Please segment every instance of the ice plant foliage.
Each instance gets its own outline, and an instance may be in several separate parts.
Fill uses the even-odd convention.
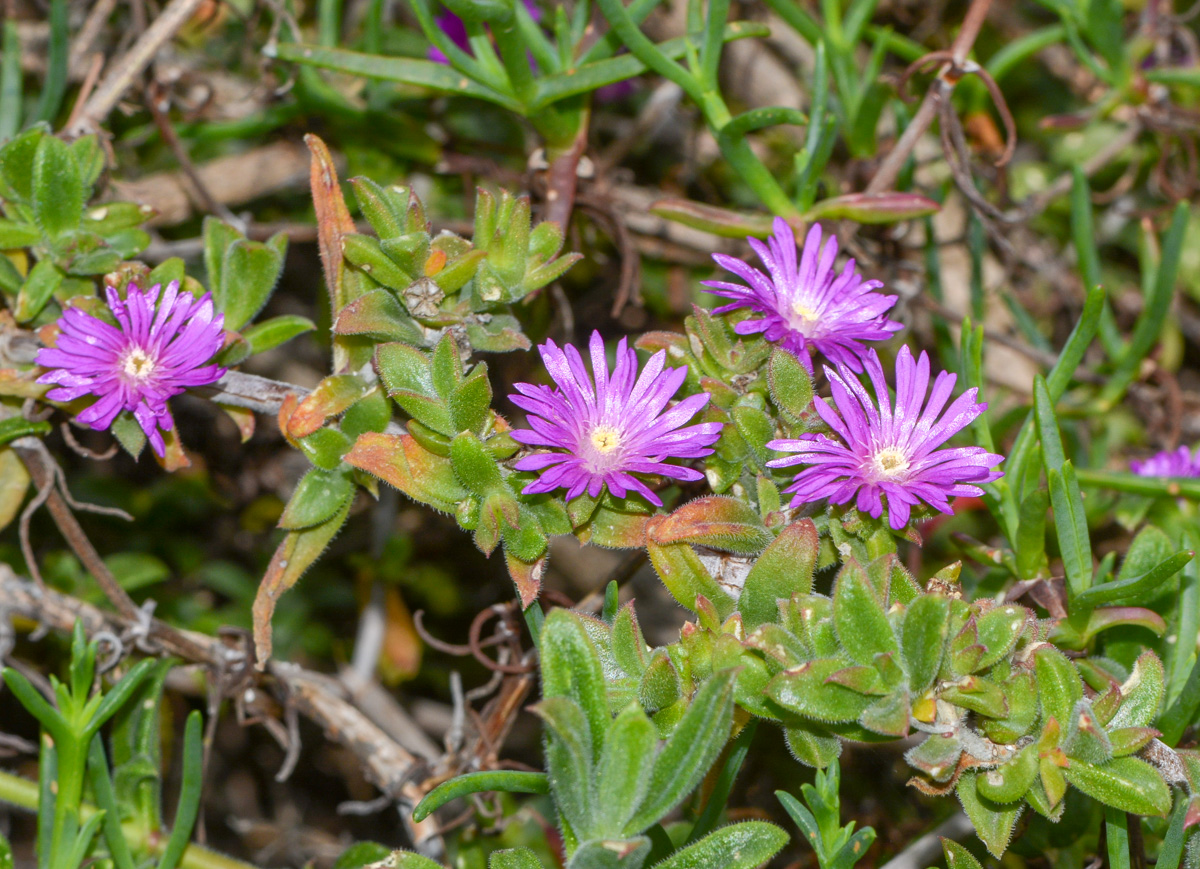
[[[99,399],[76,416],[76,420],[98,430],[108,429],[121,411],[131,411],[157,454],[164,455],[163,432],[174,426],[166,400],[190,388],[215,382],[225,370],[209,362],[223,344],[223,315],[216,313],[209,293],[198,299],[173,282],[160,294],[160,284],[144,292],[131,285],[124,300],[113,287],[106,288],[106,298],[117,327],[77,308],[68,308],[59,321],[60,331],[55,347],[40,349],[36,362],[50,369],[37,382],[55,385],[46,398],[66,402],[90,395]]]
[[[903,327],[886,316],[898,299],[875,291],[884,285],[878,280],[863,280],[851,258],[839,273],[833,268],[839,245],[831,234],[822,248],[822,232],[818,223],[810,227],[800,258],[792,228],[782,218],[775,218],[774,233],[765,244],[754,238],[747,239],[768,271],[767,275],[736,257],[716,253],[712,257],[721,266],[744,280],[748,286],[722,281],[704,281],[710,292],[733,301],[715,308],[717,314],[745,308],[757,315],[736,323],[735,332],[745,335],[762,333],[766,339],[792,352],[812,371],[811,353],[814,349],[829,360],[859,373],[866,342],[885,340]]]
[[[560,349],[551,339],[538,349],[556,388],[528,383],[513,384],[519,394],[511,395],[512,402],[527,412],[530,429],[515,430],[511,435],[522,444],[555,450],[521,457],[515,469],[542,473],[524,489],[525,494],[543,493],[566,487],[568,501],[585,492],[596,498],[605,488],[617,498],[634,491],[659,507],[663,502],[636,474],[653,474],[686,481],[700,480],[703,474],[691,468],[666,463],[671,458],[697,458],[712,454],[711,445],[720,437],[721,422],[683,426],[709,402],[708,393],[689,396],[667,410],[667,405],[687,377],[687,367],[664,369],[665,351],[654,354],[639,375],[636,351],[623,339],[617,345],[615,366],[610,376],[601,334],[593,332],[589,343],[592,371],[590,376],[578,351],[569,344]]]
[[[1160,452],[1144,460],[1135,460],[1130,462],[1130,470],[1137,475],[1149,477],[1165,476],[1200,477],[1200,448],[1193,454],[1187,446],[1183,445],[1174,450]]]
[[[840,441],[823,434],[805,434],[796,439],[773,440],[767,446],[796,455],[768,462],[773,468],[807,464],[785,491],[793,494],[792,507],[828,498],[831,503],[844,504],[854,498],[858,509],[879,518],[886,495],[890,527],[898,531],[908,523],[912,509],[922,503],[951,514],[950,497],[983,495],[979,485],[1003,476],[995,467],[1004,459],[977,446],[938,449],[950,438],[982,414],[988,405],[976,401],[976,390],[971,388],[948,405],[957,375],[939,372],[929,392],[930,362],[924,351],[917,360],[905,346],[896,361],[896,397],[893,405],[878,354],[872,349],[865,357],[866,371],[877,396],[874,400],[846,365],[825,369],[832,389],[833,405],[819,397],[814,400],[816,410]]]

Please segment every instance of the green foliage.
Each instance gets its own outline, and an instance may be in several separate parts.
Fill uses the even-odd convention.
[[[310,390],[262,383],[285,443],[307,460],[285,502],[269,493],[236,516],[241,541],[279,528],[252,613],[259,661],[267,664],[275,602],[369,506],[388,525],[388,506],[370,506],[380,480],[454,520],[488,557],[500,547],[540,656],[546,773],[483,769],[438,785],[415,809],[418,820],[458,798],[491,790],[538,795],[537,816],[558,820],[558,833],[506,839],[511,802],[491,844],[472,827],[451,842],[457,866],[538,867],[556,834],[574,867],[758,866],[782,849],[785,833],[760,821],[720,825],[758,726],[778,725],[797,761],[817,769],[815,784],[780,798],[825,867],[853,867],[875,836],[842,821],[837,760],[843,745],[925,737],[904,754],[923,793],[956,796],[990,853],[1004,854],[1022,816],[1055,865],[1076,865],[1106,842],[1110,866],[1130,865],[1129,844],[1143,834],[1165,868],[1200,863],[1195,804],[1200,765],[1185,744],[1200,712],[1200,566],[1195,558],[1196,480],[1139,477],[1114,468],[1126,446],[1175,437],[1156,428],[1158,389],[1189,388],[1191,302],[1176,298],[1177,284],[1196,297],[1190,204],[1175,165],[1195,107],[1196,70],[1174,65],[1183,24],[1168,16],[1151,28],[1115,0],[1047,0],[1033,25],[994,32],[996,9],[969,61],[941,30],[922,45],[875,22],[898,18],[875,2],[768,0],[777,46],[805,41],[800,107],[764,105],[730,86],[727,43],[767,35],[766,24],[731,20],[728,0],[682,3],[679,36],[654,42],[643,28],[659,0],[541,4],[542,20],[518,0],[412,0],[401,16],[375,1],[344,22],[339,0],[265,10],[282,88],[260,118],[192,123],[169,116],[158,140],[136,112],[96,136],[54,135],[74,73],[66,2],[51,0],[35,93],[16,22],[4,21],[0,85],[0,295],[7,310],[0,373],[0,527],[17,521],[29,492],[28,439],[50,436],[31,354],[70,306],[105,316],[100,290],[179,282],[184,292],[211,292],[229,334],[216,362],[231,368],[318,327],[294,312],[263,319],[289,253],[286,235],[259,236],[212,216],[199,226],[204,283],[177,257],[148,268],[147,207],[95,198],[111,159],[227,155],[276,128],[301,122],[327,129],[353,168],[403,184],[353,177],[354,222],[327,146],[310,136],[318,247],[328,288],[331,361]],[[709,200],[659,199],[651,214],[728,238],[768,235],[776,214],[799,226],[822,218],[866,225],[929,217],[955,186],[970,204],[962,239],[964,299],[972,314],[954,337],[939,263],[946,233],[927,220],[925,276],[934,315],[903,318],[993,408],[959,437],[1005,456],[1004,477],[984,487],[983,510],[962,499],[951,534],[922,510],[901,533],[847,503],[790,505],[771,440],[830,433],[812,404],[825,379],[745,326],[746,311],[717,316],[696,305],[677,331],[647,332],[636,345],[688,370],[681,396],[709,395],[704,421],[724,424],[700,486],[652,479],[664,508],[634,497],[527,495],[503,395],[536,340],[576,329],[597,311],[588,282],[607,273],[601,256],[563,279],[605,233],[617,243],[622,291],[642,289],[649,322],[681,319],[674,281],[698,279],[708,256],[661,254],[696,237],[647,226],[585,153],[619,154],[633,116],[604,115],[597,88],[643,76],[634,142],[675,93],[696,113],[717,147],[659,186]],[[44,728],[39,786],[39,865],[183,866],[199,803],[199,717],[182,727],[182,788],[171,833],[164,831],[161,697],[168,666],[137,665],[105,690],[93,672],[96,653],[76,634],[71,675],[50,704],[14,669],[4,679]],[[538,600],[554,537],[566,536],[647,559],[688,617],[673,642],[650,648],[631,603],[619,608],[614,583],[600,619],[559,609],[544,618]],[[125,590],[150,589],[177,606],[189,582],[224,571],[185,544],[170,558],[113,548],[104,562]],[[866,177],[925,129],[889,83],[915,90],[926,73],[937,76],[938,127],[951,171],[906,159],[863,189]],[[881,274],[917,266],[905,231],[840,228],[842,245]],[[1009,97],[1038,94],[1037,105],[1013,105],[1024,145],[1002,188],[977,171],[1008,114],[995,79]],[[348,602],[387,572],[360,551],[355,576],[305,592],[293,614],[338,593]],[[429,858],[368,845],[347,852],[339,866],[435,867]],[[998,375],[995,330],[1038,371],[1027,390]],[[652,186],[675,156],[649,147],[620,169]],[[517,180],[529,195],[488,187],[460,206],[457,185],[465,175]],[[1054,67],[1071,67],[1070,87],[1046,89],[1039,51],[1062,43]],[[124,412],[110,432],[136,458],[146,445],[140,425]],[[255,228],[294,217],[295,201],[273,196],[252,215]],[[262,35],[246,4],[233,3],[239,43]],[[210,467],[197,461],[193,477],[168,483],[199,501]],[[984,287],[991,244],[1016,280]],[[447,10],[462,17],[470,47],[455,45],[437,19]],[[46,557],[49,578],[86,575],[76,560]],[[388,597],[388,637],[417,641]],[[248,605],[244,566],[218,590]],[[951,869],[980,865],[961,845],[944,843]],[[1007,230],[1018,222],[1037,243],[1017,251]],[[1070,244],[1079,285],[1065,268],[1046,268]],[[189,230],[172,226],[154,240],[171,246]],[[249,439],[250,411],[226,408]],[[1048,316],[1060,306],[1079,317],[1071,326]],[[167,469],[188,462],[177,439]],[[432,45],[449,59],[444,65],[421,56]]]
[[[842,826],[840,822],[840,804],[839,795],[840,771],[837,761],[832,761],[825,770],[818,770],[814,784],[801,786],[804,803],[784,791],[777,791],[776,795],[789,815],[804,834],[805,839],[815,852],[820,869],[851,869],[864,856],[877,835],[870,826],[855,832],[855,821]]]
[[[58,708],[51,707],[24,676],[12,668],[3,669],[3,681],[42,728],[38,814],[37,857],[39,869],[73,869],[94,860],[108,860],[119,869],[132,869],[139,865],[155,865],[160,869],[201,865],[205,855],[189,843],[198,815],[202,789],[202,752],[201,715],[194,711],[188,716],[182,744],[182,773],[174,820],[169,835],[162,830],[162,784],[167,772],[163,765],[159,714],[163,689],[170,662],[138,661],[106,690],[93,691],[98,643],[87,643],[82,621],[75,622],[67,682],[50,677]],[[98,730],[112,721],[111,761]],[[0,848],[0,863],[12,857],[6,842]],[[6,785],[3,792],[12,795],[14,787]],[[230,869],[243,865],[229,860]],[[94,805],[84,802],[89,793]]]

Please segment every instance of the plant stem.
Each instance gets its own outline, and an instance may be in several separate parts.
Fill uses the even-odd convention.
[[[37,783],[0,770],[0,801],[31,811],[36,813],[38,804]],[[185,851],[179,865],[180,869],[258,869],[253,865],[219,853],[192,843]],[[124,824],[123,829],[126,840],[134,851],[159,856],[167,841],[167,837],[161,835],[149,836],[133,824]],[[81,804],[80,820],[85,821],[97,812],[96,808],[86,804]]]
[[[50,866],[58,866],[63,856],[69,856],[82,823],[81,810],[84,776],[86,768],[86,748],[80,746],[78,740],[73,736],[69,739],[61,740],[57,746],[58,767],[57,786],[51,840],[53,853],[47,856]],[[63,864],[63,869],[74,869],[71,865]]]
[[[924,134],[934,119],[940,99],[948,99],[955,82],[945,77],[950,70],[961,66],[967,58],[983,24],[992,0],[973,0],[964,18],[963,24],[951,48],[953,61],[945,64],[937,79],[927,92],[916,114],[898,141],[882,162],[875,175],[865,189],[866,193],[876,193],[891,189],[920,137]]]

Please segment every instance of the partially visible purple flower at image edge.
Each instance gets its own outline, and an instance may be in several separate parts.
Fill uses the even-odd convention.
[[[896,394],[893,406],[877,352],[870,350],[865,358],[865,369],[877,396],[874,400],[848,367],[824,368],[831,386],[833,404],[818,396],[814,401],[816,411],[838,439],[822,434],[805,434],[796,439],[773,440],[766,446],[795,455],[767,462],[771,468],[806,464],[784,491],[793,494],[791,507],[827,499],[832,504],[844,504],[854,499],[856,508],[878,519],[882,514],[886,496],[889,525],[894,531],[906,527],[913,509],[924,503],[944,513],[952,513],[950,498],[983,495],[980,485],[999,479],[1004,474],[995,468],[1004,458],[976,446],[939,448],[986,410],[987,404],[977,402],[973,387],[948,404],[957,376],[941,371],[929,390],[930,362],[924,351],[917,360],[905,346],[896,361]]]
[[[511,437],[524,445],[552,449],[523,457],[514,465],[518,471],[540,471],[540,476],[525,487],[524,494],[546,493],[565,487],[567,501],[585,493],[596,498],[606,489],[619,499],[634,491],[658,507],[663,501],[636,475],[651,474],[686,481],[702,480],[703,475],[695,469],[667,463],[669,459],[697,458],[709,455],[721,432],[722,423],[685,424],[710,401],[707,393],[689,396],[668,409],[667,405],[686,379],[688,368],[664,368],[665,350],[654,354],[639,375],[636,351],[622,338],[617,347],[615,364],[610,377],[603,339],[594,331],[588,344],[593,371],[589,374],[577,349],[569,344],[560,349],[551,339],[537,349],[556,387],[516,382],[511,400],[526,412],[530,428],[514,430]]]
[[[445,10],[435,18],[435,23],[450,40],[455,45],[464,51],[469,51],[469,38],[465,24],[461,18],[449,10]],[[449,58],[439,49],[435,46],[431,46],[427,54],[428,59],[436,63],[449,64]],[[523,0],[525,7],[534,21],[539,21],[541,17],[541,12],[534,0]]]
[[[469,40],[465,25],[461,18],[447,9],[434,20],[442,31],[458,48],[469,52]],[[600,87],[593,94],[598,103],[611,103],[626,98],[636,90],[636,82],[630,78]],[[437,46],[431,46],[427,53],[427,58],[436,63],[449,64],[449,59]],[[523,0],[525,7],[534,21],[541,21],[541,12],[534,0]]]
[[[1200,477],[1200,447],[1194,453],[1186,446],[1181,446],[1174,450],[1160,452],[1144,460],[1135,460],[1130,462],[1130,470],[1135,474],[1147,477],[1172,476],[1179,477]]]
[[[123,301],[113,287],[106,287],[106,298],[117,327],[76,308],[68,308],[59,321],[60,330],[55,346],[39,350],[35,362],[49,369],[37,382],[55,385],[46,395],[49,400],[67,402],[92,394],[98,400],[76,415],[76,420],[97,430],[108,429],[121,411],[131,411],[158,456],[164,456],[165,446],[161,431],[169,431],[175,425],[166,400],[192,387],[209,384],[221,378],[226,370],[209,362],[223,344],[223,315],[215,313],[210,293],[198,299],[172,281],[160,295],[160,284],[143,292],[131,284]]]
[[[867,342],[886,340],[903,327],[886,316],[899,297],[874,292],[884,285],[878,280],[864,280],[850,258],[839,274],[834,267],[839,245],[831,234],[823,246],[821,225],[812,224],[799,257],[793,229],[781,218],[774,219],[774,233],[765,243],[753,238],[746,239],[767,269],[766,274],[739,258],[719,253],[712,255],[717,264],[745,281],[746,285],[722,281],[703,281],[709,292],[732,301],[713,309],[716,315],[746,308],[754,315],[735,324],[734,331],[740,335],[762,334],[767,341],[782,346],[799,358],[809,371],[813,372],[812,351],[816,351],[830,361],[861,373]]]

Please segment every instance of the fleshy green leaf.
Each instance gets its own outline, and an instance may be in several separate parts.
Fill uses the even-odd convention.
[[[872,586],[865,569],[855,561],[851,560],[844,565],[835,582],[833,593],[834,606],[833,615],[838,638],[852,659],[860,664],[873,664],[876,655],[886,653],[899,656],[899,646],[883,605]]]
[[[700,687],[654,763],[645,800],[624,829],[630,834],[644,830],[662,818],[696,787],[720,754],[728,737],[732,721],[735,672],[726,671],[714,675]]]
[[[355,485],[349,474],[341,470],[325,470],[315,467],[301,479],[287,504],[279,521],[279,527],[288,530],[296,530],[313,526],[325,521],[338,512],[354,494]]]
[[[507,770],[488,770],[461,775],[442,783],[427,794],[413,810],[413,820],[419,822],[450,801],[470,794],[493,791],[509,793],[546,794],[550,792],[549,781],[545,773]]]
[[[32,169],[32,209],[36,223],[50,240],[58,242],[67,234],[78,229],[86,199],[85,184],[69,146],[55,136],[45,135],[38,141]]]
[[[776,538],[755,561],[746,577],[738,605],[746,631],[750,631],[762,624],[777,621],[779,614],[778,601],[790,599],[794,593],[810,593],[819,551],[819,544],[816,526],[810,519],[803,519],[784,528]]]
[[[251,354],[261,353],[279,346],[300,335],[315,329],[315,324],[308,318],[296,315],[281,315],[262,322],[243,330],[242,335],[249,345]]]
[[[948,631],[949,599],[944,596],[935,594],[924,594],[914,600],[905,615],[901,643],[903,661],[909,676],[909,687],[916,693],[922,692],[931,686],[941,666]]]
[[[760,821],[746,821],[718,829],[698,842],[676,852],[663,862],[656,864],[655,869],[752,869],[766,863],[787,844],[789,836],[776,825]]]
[[[994,802],[981,795],[978,790],[978,773],[967,772],[960,777],[956,791],[965,812],[970,819],[979,837],[990,853],[997,857],[1003,856],[1011,839],[1015,825],[1023,808],[1022,804],[1002,804]]]
[[[1141,815],[1164,816],[1171,810],[1171,791],[1154,766],[1134,757],[1121,757],[1101,766],[1073,759],[1064,771],[1068,781],[1081,791],[1106,805],[1128,812]]]
[[[592,734],[591,757],[599,757],[603,749],[605,736],[611,720],[607,702],[605,682],[598,652],[578,616],[563,610],[555,610],[547,617],[541,632],[539,647],[542,668],[543,696],[547,698],[562,697],[574,700],[586,714]]]
[[[645,772],[651,768],[658,743],[658,736],[654,725],[635,702],[624,709],[616,718],[607,734],[603,752],[597,767],[594,828],[589,835],[604,837],[618,837],[622,835],[627,823],[645,797],[651,780]]]

